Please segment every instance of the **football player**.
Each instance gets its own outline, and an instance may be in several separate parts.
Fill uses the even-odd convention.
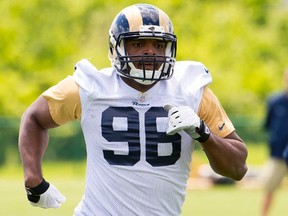
[[[193,61],[175,61],[177,40],[171,21],[165,12],[155,6],[146,4],[136,4],[123,9],[115,18],[109,31],[109,57],[113,67],[99,70],[87,60],[81,60],[76,64],[74,73],[46,91],[25,111],[22,118],[19,135],[19,149],[24,169],[25,184],[28,198],[32,205],[47,208],[57,208],[66,200],[54,185],[45,180],[42,174],[41,162],[48,144],[48,130],[75,120],[80,120],[86,144],[87,154],[86,186],[84,196],[74,211],[74,216],[95,215],[162,215],[180,215],[184,200],[187,180],[189,176],[193,147],[196,141],[200,143],[214,171],[219,174],[235,180],[241,180],[247,171],[246,161],[247,149],[241,138],[235,133],[235,129],[217,98],[208,86],[212,80],[210,72],[202,63]]]

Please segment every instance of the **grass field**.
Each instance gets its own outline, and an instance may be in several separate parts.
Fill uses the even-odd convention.
[[[26,195],[23,186],[23,180],[22,169],[17,165],[12,165],[4,167],[0,169],[0,185],[1,201],[0,216],[29,216],[33,215],[42,216],[72,216],[74,208],[80,200],[84,190],[85,163],[68,163],[57,163],[53,164],[49,163],[44,164],[45,177],[51,180],[66,197],[67,199],[63,206],[58,209],[41,209],[30,206],[26,199]],[[262,196],[262,190],[258,187],[245,187],[237,185],[231,186],[215,186],[204,189],[205,188],[196,186],[191,189],[187,189],[187,196],[183,208],[182,216],[260,216],[260,207]],[[288,211],[287,202],[288,187],[285,183],[284,186],[279,190],[270,216],[281,216]],[[263,161],[265,154],[262,149],[250,150],[251,154],[257,154],[254,159],[248,159],[253,161],[257,165]],[[204,162],[205,158],[201,153],[196,153],[201,155],[195,155],[195,164]]]

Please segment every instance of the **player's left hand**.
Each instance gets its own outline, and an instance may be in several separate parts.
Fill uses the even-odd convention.
[[[179,131],[183,130],[187,133],[194,139],[200,142],[206,142],[210,136],[210,131],[209,129],[204,122],[199,117],[190,107],[186,106],[181,106],[177,107],[170,105],[165,105],[164,108],[168,113],[169,124],[168,126],[167,135],[173,135],[179,132]]]

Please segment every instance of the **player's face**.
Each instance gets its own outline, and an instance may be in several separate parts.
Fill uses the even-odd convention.
[[[154,69],[158,70],[162,64],[161,61],[163,62],[164,58],[160,57],[165,55],[166,46],[166,42],[162,40],[152,39],[130,39],[126,41],[126,48],[127,54],[131,56],[129,60],[133,61],[134,66],[138,69],[152,70]],[[156,58],[154,57],[157,56]]]

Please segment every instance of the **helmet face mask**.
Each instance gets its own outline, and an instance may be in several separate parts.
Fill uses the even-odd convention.
[[[161,10],[153,6],[145,4],[140,4],[128,7],[123,10],[117,15],[112,24],[109,32],[110,34],[110,57],[112,65],[116,70],[119,75],[133,79],[141,84],[148,85],[160,80],[168,79],[172,76],[174,68],[176,53],[176,37],[173,33],[173,26],[168,16]],[[162,54],[139,54],[135,55],[127,53],[126,42],[130,40],[141,40],[139,39],[152,40],[159,40],[165,44],[165,52]]]

